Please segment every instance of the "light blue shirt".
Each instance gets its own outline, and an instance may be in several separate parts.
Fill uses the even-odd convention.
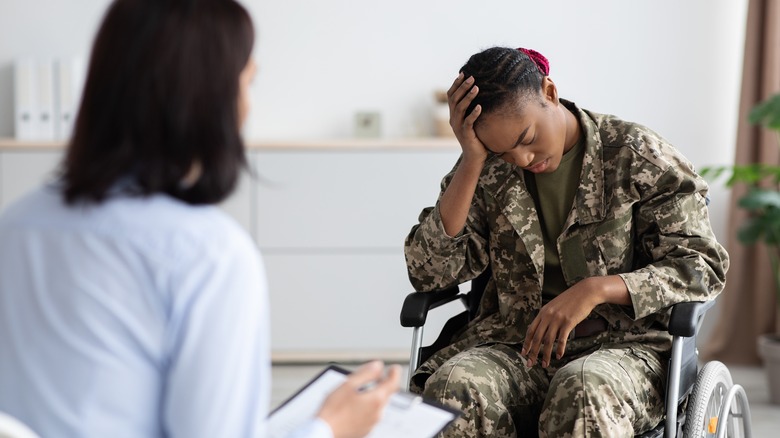
[[[161,194],[146,198],[116,197],[93,207],[66,207],[53,188],[39,189],[8,208],[0,218],[0,410],[15,416],[43,437],[188,437],[263,437],[269,400],[270,375],[267,283],[259,252],[249,236],[230,218],[214,206],[192,206]],[[309,422],[296,436],[331,436],[329,427],[320,420]]]

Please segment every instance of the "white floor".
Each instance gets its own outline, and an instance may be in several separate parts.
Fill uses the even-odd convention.
[[[748,396],[752,416],[753,434],[754,438],[771,438],[780,437],[780,405],[773,405],[769,403],[766,378],[762,368],[752,367],[741,367],[733,365],[729,367],[734,382],[743,386]],[[273,367],[272,376],[273,381],[272,390],[272,407],[277,406],[288,397],[295,393],[303,384],[316,375],[323,369],[324,365],[278,365]],[[355,368],[352,366],[344,366],[348,368]]]
[[[729,367],[734,383],[742,385],[747,393],[752,417],[753,432],[753,436],[757,438],[775,438],[780,436],[780,404],[769,404],[768,383],[763,368],[751,367],[743,367],[731,365]]]

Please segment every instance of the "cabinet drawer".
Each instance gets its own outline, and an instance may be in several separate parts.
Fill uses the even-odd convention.
[[[309,254],[282,254],[266,251],[264,255],[270,290],[272,349],[275,354],[303,352],[321,356],[343,357],[343,352],[354,352],[357,356],[362,350],[388,354],[384,357],[397,356],[397,352],[408,353],[411,343],[412,329],[400,327],[399,315],[404,298],[412,289],[407,276],[403,254],[400,249],[396,251],[313,255]],[[432,311],[426,327],[426,342],[432,342],[446,319],[464,308],[455,301],[456,310],[438,309]]]
[[[399,323],[399,312],[405,294],[410,288],[401,251],[382,254],[320,254],[277,254],[264,252],[270,291],[272,346],[273,352],[296,351],[324,352],[322,351],[399,350],[408,347],[410,337]]]
[[[256,157],[257,180],[256,207],[257,214],[255,236],[261,248],[401,248],[404,239],[423,208],[434,204],[438,196],[440,180],[452,168],[459,154],[457,150],[435,151],[332,151],[259,152]]]

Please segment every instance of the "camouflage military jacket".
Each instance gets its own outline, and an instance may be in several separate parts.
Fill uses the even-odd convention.
[[[729,256],[713,236],[706,206],[707,184],[676,149],[648,128],[607,115],[602,115],[579,109],[573,103],[562,101],[580,120],[586,139],[580,182],[572,207],[557,244],[564,276],[568,287],[589,276],[620,275],[627,285],[633,306],[601,304],[593,312],[606,319],[613,340],[651,343],[662,353],[671,348],[668,332],[669,306],[679,302],[710,300],[723,289]],[[481,175],[464,230],[453,238],[446,235],[442,224],[438,205],[424,209],[404,243],[409,276],[416,291],[429,291],[456,285],[475,278],[490,265],[493,272],[481,301],[478,315],[450,346],[439,352],[423,366],[433,370],[454,354],[472,346],[493,342],[522,343],[527,327],[541,307],[544,252],[541,228],[533,200],[526,189],[522,170],[496,157],[488,158]],[[453,176],[454,170],[442,179],[442,194]]]

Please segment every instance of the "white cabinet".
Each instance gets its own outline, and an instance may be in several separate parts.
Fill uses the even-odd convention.
[[[362,358],[369,354],[385,358],[399,358],[407,356],[412,332],[400,326],[399,315],[403,299],[412,289],[408,279],[403,253],[403,241],[422,209],[436,202],[441,178],[452,168],[459,154],[457,149],[440,149],[288,151],[258,151],[254,157],[257,176],[255,187],[256,228],[254,234],[263,253],[268,272],[271,300],[272,347],[275,357],[322,357],[330,359]],[[444,313],[432,316],[432,326],[440,326]]]
[[[272,348],[276,354],[292,353],[297,354],[309,352],[322,356],[335,350],[340,357],[367,351],[396,352],[406,353],[410,340],[410,333],[399,325],[399,310],[405,296],[410,290],[401,247],[394,251],[363,253],[358,251],[339,253],[272,253],[264,255],[271,297]]]
[[[255,165],[259,179],[256,186],[257,224],[255,235],[262,249],[285,248],[333,249],[356,248],[373,248],[398,249],[423,207],[434,203],[439,192],[439,181],[453,166],[458,156],[458,150],[445,149],[436,151],[424,150],[376,151],[367,150],[341,151],[258,152]]]
[[[252,235],[254,229],[253,218],[253,201],[255,189],[249,172],[244,172],[241,177],[235,190],[230,197],[221,203],[220,207],[231,216]],[[252,164],[252,154],[249,154],[248,159],[250,168]]]
[[[23,195],[39,186],[43,183],[51,180],[56,177],[55,173],[63,154],[62,150],[8,150],[0,152],[0,211]]]

